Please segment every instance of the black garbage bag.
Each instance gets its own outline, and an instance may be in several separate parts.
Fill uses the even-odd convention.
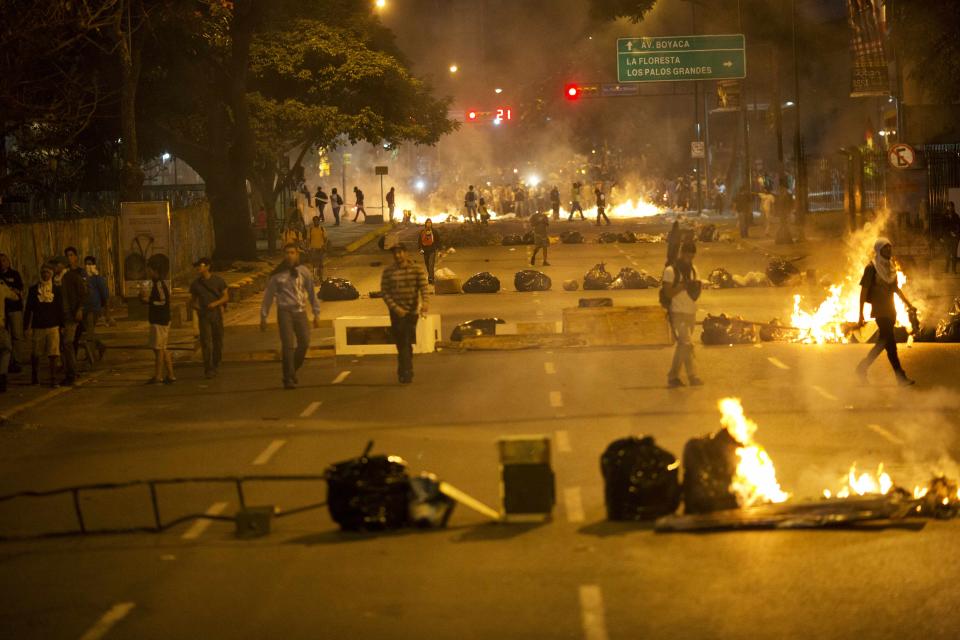
[[[464,293],[496,293],[500,290],[501,284],[499,278],[488,272],[481,272],[472,276],[463,284],[462,289]]]
[[[400,528],[408,522],[408,513],[411,488],[405,462],[397,456],[369,455],[374,444],[370,441],[361,457],[330,465],[325,474],[328,487],[327,504],[331,517],[343,530],[354,531],[367,530],[371,531]]]
[[[454,509],[456,503],[453,499],[440,492],[440,482],[434,474],[422,473],[416,477],[410,478],[409,521],[414,526],[422,528],[440,528],[445,527]]]
[[[562,288],[566,291],[575,291],[579,289],[579,284],[577,280],[570,279],[566,280],[562,283]]]
[[[689,440],[684,447],[683,456],[683,466],[684,470],[683,487],[684,511],[688,514],[704,513],[726,509],[734,509],[738,507],[736,496],[731,492],[730,487],[736,471],[737,463],[736,449],[740,446],[725,428],[714,434]]]
[[[501,242],[503,246],[515,246],[523,244],[523,237],[518,234],[508,234],[503,237]]]
[[[736,287],[732,274],[721,266],[713,270],[709,275],[709,282],[716,287],[723,289]]]
[[[648,288],[648,281],[640,272],[630,267],[625,267],[620,270],[617,276],[611,284],[609,289],[644,289]]]
[[[496,335],[496,325],[505,323],[504,319],[496,318],[486,318],[484,319],[477,319],[462,323],[456,326],[451,335],[451,341],[455,342],[459,342],[465,337],[473,337],[485,335]]]
[[[606,271],[604,263],[599,263],[592,268],[584,277],[584,290],[604,290],[609,289],[614,279],[613,275]]]
[[[937,342],[951,343],[960,342],[960,314],[950,313],[947,318],[940,320],[936,328],[935,337]]]
[[[358,299],[360,295],[357,289],[349,280],[341,278],[328,278],[323,281],[320,288],[320,296],[322,301],[341,301]]]
[[[551,279],[545,274],[539,271],[529,269],[520,271],[515,274],[514,283],[515,289],[521,292],[542,291],[546,291],[550,290],[552,283]]]
[[[604,232],[599,235],[598,242],[601,243],[614,243],[618,242],[619,238],[619,234],[612,232]]]
[[[656,445],[651,436],[641,438],[629,437],[617,440],[610,444],[601,456],[601,470],[604,480],[607,517],[611,520],[650,520],[675,512],[679,505],[681,497],[681,487],[679,477],[679,463],[674,455]]]
[[[635,232],[631,231],[626,231],[618,235],[618,241],[621,243],[634,243],[638,242],[638,236]]]
[[[614,307],[612,298],[580,298],[578,302],[578,307],[581,308],[604,307]]]
[[[640,274],[644,281],[647,288],[659,288],[661,284],[660,280],[656,277],[645,272],[646,271],[641,271]]]
[[[710,223],[701,227],[699,231],[699,236],[698,238],[700,242],[712,242],[716,240],[718,236],[716,225],[712,223]]]
[[[754,324],[744,322],[738,317],[727,317],[724,313],[717,316],[708,313],[703,322],[703,332],[701,338],[704,345],[721,345],[748,344],[757,342],[757,332]]]
[[[774,318],[768,324],[764,325],[759,328],[759,339],[764,342],[781,341],[787,341],[797,334],[783,325],[779,319]]]
[[[568,230],[560,233],[560,239],[561,243],[566,244],[576,244],[583,243],[584,239],[583,235],[579,231],[573,230]]]
[[[800,277],[800,273],[797,267],[793,263],[781,258],[772,258],[766,269],[766,274],[773,285],[778,286],[783,286]]]

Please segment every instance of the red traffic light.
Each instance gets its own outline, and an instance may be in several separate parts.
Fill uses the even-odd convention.
[[[575,100],[579,97],[580,93],[580,89],[578,85],[572,84],[568,84],[565,88],[565,97],[569,100]]]
[[[474,110],[469,110],[466,114],[468,120],[472,122],[472,121],[476,121],[478,115],[476,111]]]

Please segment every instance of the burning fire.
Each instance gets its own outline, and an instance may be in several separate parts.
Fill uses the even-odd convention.
[[[796,341],[810,344],[837,343],[849,342],[848,332],[844,329],[859,320],[860,279],[870,259],[874,243],[880,236],[889,216],[889,211],[884,211],[876,221],[867,225],[848,239],[847,256],[847,270],[841,284],[830,287],[828,297],[814,310],[803,309],[803,297],[799,294],[794,296],[794,301],[791,325],[801,330]],[[911,327],[910,317],[907,307],[899,297],[895,295],[895,302],[898,326]],[[897,267],[898,285],[902,288],[907,284],[907,276]],[[868,302],[864,308],[864,318],[870,318],[870,306]]]
[[[761,503],[784,503],[790,496],[781,489],[777,479],[773,461],[764,449],[752,439],[758,427],[756,423],[746,417],[739,398],[724,398],[717,403],[721,414],[721,423],[735,440],[742,445],[736,449],[738,460],[737,468],[730,489],[736,496],[740,507],[746,507]]]
[[[828,489],[823,490],[823,497],[828,498],[847,498],[854,495],[861,496],[872,494],[886,495],[894,486],[891,477],[884,470],[883,463],[879,464],[876,474],[872,474],[868,472],[857,473],[856,462],[851,466],[846,479],[846,483],[835,495]],[[920,491],[927,492],[918,487],[913,491],[916,497],[920,498],[924,494],[916,495]]]

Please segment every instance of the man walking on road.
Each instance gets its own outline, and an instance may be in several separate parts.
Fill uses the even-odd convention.
[[[398,377],[401,384],[410,384],[413,379],[413,345],[415,341],[417,320],[421,316],[425,316],[428,310],[427,279],[422,269],[409,258],[404,243],[398,243],[392,247],[394,263],[384,270],[381,280],[381,290],[390,314],[391,326],[398,352]]]
[[[170,292],[165,279],[169,276],[167,263],[158,259],[158,255],[154,255],[147,261],[147,272],[150,279],[150,286],[141,289],[141,301],[148,305],[149,337],[148,345],[154,352],[154,374],[146,384],[172,384],[177,381],[174,373],[172,355],[168,349],[169,333],[171,318]]]
[[[29,342],[32,346],[31,359],[31,384],[35,385],[39,383],[40,358],[45,358],[49,361],[50,379],[50,387],[57,387],[56,372],[56,365],[60,352],[60,327],[63,321],[64,309],[62,298],[61,287],[54,282],[54,267],[50,264],[43,264],[40,270],[40,281],[29,288],[24,311],[24,329]]]
[[[899,384],[903,386],[913,385],[915,381],[908,377],[903,369],[898,356],[894,327],[896,320],[896,312],[893,295],[898,295],[909,310],[914,308],[902,292],[897,281],[897,272],[892,260],[892,244],[885,238],[878,238],[875,244],[875,254],[873,260],[866,267],[860,283],[861,291],[859,306],[859,326],[865,326],[864,306],[868,301],[871,305],[872,313],[878,327],[878,340],[856,370],[862,381],[867,383],[867,370],[880,353],[885,350]]]
[[[367,215],[364,206],[364,193],[356,185],[353,189],[355,196],[355,203],[356,209],[353,221],[357,222],[359,216],[362,212],[365,221],[366,221]]]
[[[68,269],[63,273],[61,282],[64,308],[64,329],[62,337],[62,343],[64,374],[63,385],[70,386],[75,383],[78,371],[76,349],[75,345],[78,328],[83,319],[83,309],[87,296],[86,292],[85,273],[79,262],[79,257],[76,248],[71,246],[65,249],[64,254],[68,262]]]
[[[109,292],[106,280],[98,271],[95,256],[85,256],[84,261],[85,274],[87,289],[87,296],[83,307],[82,340],[85,346],[91,369],[93,368],[95,362],[102,360],[106,347],[103,342],[96,337],[96,325],[102,314],[109,324],[110,318],[108,305],[109,297]]]
[[[560,204],[561,206],[560,193],[558,188],[555,184],[549,193],[552,212],[553,221],[558,221],[560,218]]]
[[[597,212],[597,226],[601,226],[601,218],[605,221],[608,226],[611,224],[609,219],[605,213],[606,205],[606,196],[601,186],[595,187],[595,196]]]
[[[334,226],[340,226],[340,213],[343,202],[342,196],[338,193],[337,188],[333,187],[331,191],[330,198],[331,207],[335,222]]]
[[[321,186],[318,186],[314,198],[315,204],[318,210],[318,216],[321,222],[325,222],[325,208],[330,199]]]
[[[427,218],[423,228],[418,235],[418,246],[420,251],[423,255],[428,279],[428,284],[434,284],[434,277],[436,265],[437,253],[440,247],[440,240],[439,236],[433,227],[432,220]]]
[[[224,328],[223,313],[229,297],[227,284],[221,277],[211,273],[211,262],[209,258],[203,257],[193,264],[199,276],[191,285],[190,289],[192,306],[197,311],[199,332],[203,356],[205,377],[212,380],[217,374],[222,357]]]
[[[474,185],[469,185],[464,198],[464,204],[466,211],[466,218],[468,222],[477,222],[477,194],[474,189]]]
[[[668,308],[668,316],[676,342],[672,365],[668,374],[668,386],[672,388],[684,386],[679,376],[682,367],[686,369],[688,379],[690,386],[699,386],[704,384],[697,374],[694,352],[693,339],[697,309],[696,302],[699,298],[702,286],[692,262],[696,253],[696,245],[688,240],[681,245],[678,257],[672,265],[666,266],[663,275],[661,294],[661,304]]]
[[[549,241],[548,231],[549,219],[543,212],[537,211],[530,219],[530,225],[532,226],[534,238],[534,247],[530,261],[531,266],[535,265],[536,256],[539,251],[542,251],[543,257],[543,266],[551,266],[547,260]]]
[[[393,220],[395,209],[395,187],[391,187],[386,195],[386,202],[388,209],[388,214],[389,216],[388,221],[392,222]]]
[[[319,283],[323,282],[323,265],[327,243],[327,236],[325,228],[321,224],[321,219],[315,215],[312,226],[308,230],[308,247],[310,252],[309,258],[313,268],[315,281]]]
[[[567,221],[572,221],[575,213],[579,212],[581,220],[585,220],[581,203],[582,184],[578,182],[574,182],[572,186],[572,201],[570,213]]]
[[[320,304],[314,289],[314,282],[309,269],[300,263],[300,250],[295,244],[289,244],[284,247],[285,259],[274,271],[267,285],[261,308],[260,330],[265,332],[270,309],[275,299],[277,304],[277,318],[282,350],[283,384],[285,389],[295,389],[298,383],[297,372],[303,365],[310,342],[310,328],[306,311],[308,304],[313,311],[315,329],[319,327]]]
[[[20,273],[12,267],[10,259],[6,254],[0,253],[0,279],[12,290],[18,294],[16,299],[7,299],[4,306],[5,324],[12,340],[12,347],[13,355],[10,365],[10,373],[16,373],[20,372],[20,363],[25,363],[27,356],[24,349],[23,322],[23,308],[24,284]]]
[[[7,390],[7,374],[11,360],[13,345],[7,323],[6,315],[0,315],[0,393],[5,393]],[[13,300],[20,301],[20,294],[12,289],[0,278],[0,300],[3,303]]]

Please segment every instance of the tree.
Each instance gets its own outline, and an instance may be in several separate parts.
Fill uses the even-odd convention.
[[[936,100],[942,104],[953,104],[960,101],[960,41],[956,38],[960,28],[960,4],[954,0],[899,0],[893,4],[892,21],[892,36],[899,56],[909,69],[909,77],[914,80]]]
[[[590,9],[591,15],[600,20],[613,20],[621,18],[627,18],[636,23],[641,21],[644,17],[656,4],[657,0],[590,0]]]

